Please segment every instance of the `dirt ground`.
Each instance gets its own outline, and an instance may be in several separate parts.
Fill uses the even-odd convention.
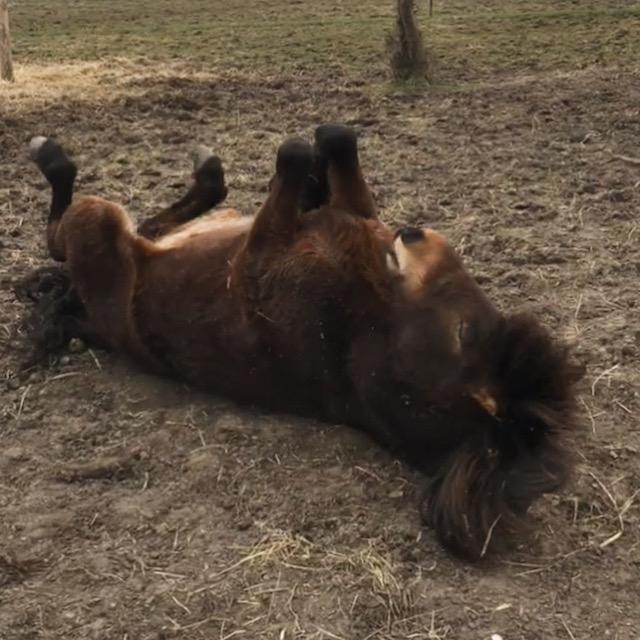
[[[30,62],[16,69],[24,81],[0,93],[0,639],[165,639],[488,639],[636,639],[640,631],[640,432],[640,298],[640,66],[626,63],[551,70],[523,69],[423,91],[370,90],[367,76],[307,70],[252,73],[178,62],[156,68],[123,58],[72,64]],[[98,351],[73,350],[53,365],[21,373],[27,350],[18,328],[24,309],[12,293],[16,279],[48,261],[42,237],[49,193],[25,153],[31,135],[54,134],[69,147],[80,167],[79,191],[116,199],[139,217],[174,199],[188,181],[188,151],[197,141],[210,145],[226,162],[231,204],[251,213],[263,199],[278,143],[288,134],[310,135],[316,124],[334,119],[350,123],[360,131],[364,169],[389,222],[429,224],[445,232],[459,248],[475,276],[504,310],[532,309],[575,348],[588,370],[580,391],[586,430],[576,445],[581,460],[574,484],[562,495],[548,497],[535,508],[536,530],[514,551],[471,567],[449,558],[420,523],[416,507],[420,478],[353,431],[248,409],[139,372],[120,357]]]

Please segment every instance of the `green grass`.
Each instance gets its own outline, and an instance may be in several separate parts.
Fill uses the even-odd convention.
[[[339,69],[348,75],[385,76],[384,38],[393,25],[393,0],[165,0],[89,0],[71,3],[66,0],[26,0],[11,7],[16,61],[47,61],[90,60],[119,56],[157,60],[187,60],[209,66],[236,67],[253,70]],[[441,74],[446,78],[475,78],[497,73],[533,69],[569,69],[593,64],[634,63],[640,60],[640,2],[573,0],[435,0],[434,18],[429,19],[424,10],[420,16],[427,44],[440,60]]]

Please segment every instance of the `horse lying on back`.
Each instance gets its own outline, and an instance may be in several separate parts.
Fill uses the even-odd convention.
[[[44,137],[32,140],[32,155],[54,191],[46,234],[51,257],[64,262],[94,332],[111,347],[127,353],[147,367],[241,401],[357,426],[432,476],[421,511],[446,547],[469,560],[477,559],[524,523],[527,510],[537,497],[560,488],[573,470],[572,441],[576,427],[574,386],[579,376],[566,353],[532,317],[504,315],[492,305],[463,266],[460,258],[442,236],[430,229],[404,228],[394,235],[378,218],[375,204],[360,170],[355,133],[344,127],[326,124],[317,130],[315,148],[295,138],[281,145],[267,199],[255,217],[244,217],[230,208],[206,214],[226,197],[223,169],[218,158],[203,153],[197,164],[192,188],[182,200],[142,224],[137,234],[127,214],[118,205],[93,196],[71,200],[77,169],[57,143]]]

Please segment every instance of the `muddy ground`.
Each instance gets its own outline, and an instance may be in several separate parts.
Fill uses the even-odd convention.
[[[640,74],[635,67],[588,67],[580,70],[507,74],[460,88],[371,93],[364,83],[316,73],[277,76],[195,71],[183,64],[155,70],[116,60],[112,63],[29,68],[49,87],[47,95],[11,93],[0,104],[0,326],[2,340],[0,430],[0,638],[113,639],[476,639],[637,639],[640,622],[639,306],[640,256],[640,166],[621,156],[640,157]],[[285,134],[310,135],[315,125],[328,120],[343,120],[360,129],[364,168],[388,221],[431,224],[452,238],[477,278],[504,310],[531,309],[574,346],[588,370],[580,391],[586,430],[576,445],[581,460],[576,479],[564,494],[545,499],[535,508],[536,529],[513,551],[474,567],[449,558],[420,523],[416,506],[421,479],[350,429],[260,413],[140,372],[120,358],[100,351],[71,351],[55,364],[20,373],[27,351],[18,329],[24,309],[11,292],[15,280],[48,261],[42,236],[49,192],[27,159],[26,146],[32,134],[54,134],[68,146],[81,168],[79,191],[114,198],[139,217],[174,199],[188,181],[190,147],[197,141],[209,144],[225,159],[230,187],[229,203],[251,213],[264,196],[276,148]]]

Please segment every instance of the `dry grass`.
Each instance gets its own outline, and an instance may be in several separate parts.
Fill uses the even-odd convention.
[[[16,65],[16,82],[2,86],[2,97],[10,111],[30,110],[51,107],[60,102],[74,102],[97,103],[105,105],[124,96],[137,97],[144,95],[150,81],[159,82],[169,79],[176,81],[186,80],[193,82],[212,80],[213,73],[205,71],[195,71],[185,62],[166,63],[159,68],[150,68],[142,63],[115,57],[108,61],[28,63]]]
[[[417,567],[415,578],[408,580],[406,575],[401,575],[392,560],[380,552],[379,546],[370,541],[356,547],[340,549],[319,544],[285,530],[271,530],[263,526],[260,541],[250,547],[233,549],[239,558],[221,570],[206,576],[206,584],[180,594],[186,610],[194,600],[206,593],[213,594],[225,589],[225,582],[230,581],[242,585],[243,594],[238,598],[247,609],[264,610],[265,595],[268,601],[267,611],[256,618],[250,615],[245,627],[239,619],[234,620],[234,631],[238,634],[252,634],[251,626],[259,621],[263,625],[274,623],[275,637],[318,638],[349,638],[349,631],[327,621],[322,625],[305,622],[301,605],[315,594],[307,578],[313,574],[313,582],[326,582],[340,586],[332,598],[332,606],[344,614],[353,614],[363,593],[377,609],[381,626],[366,634],[367,638],[401,639],[409,637],[421,640],[447,637],[448,628],[436,626],[436,613],[422,607],[421,597],[414,588],[419,580],[420,571]],[[259,577],[271,576],[271,580],[255,582]],[[191,623],[182,629],[191,628],[204,622]]]
[[[108,85],[102,84],[109,75],[109,66],[100,62],[85,62],[79,63],[22,64],[16,65],[17,79],[15,83],[3,87],[3,96],[10,109],[43,107],[65,99],[72,101],[78,100],[97,101],[106,99],[108,95]]]
[[[110,59],[114,54],[136,59],[157,70],[167,61],[191,60],[196,67],[252,71],[270,69],[283,73],[330,70],[333,77],[365,78],[372,84],[390,77],[384,41],[394,22],[394,3],[389,0],[310,2],[291,3],[287,0],[256,0],[247,4],[220,0],[192,0],[184,7],[171,0],[114,0],[108,4],[98,0],[71,3],[60,0],[41,2],[27,0],[12,7],[13,31],[17,62]],[[638,21],[640,10],[636,2],[608,3],[565,0],[487,0],[477,3],[462,0],[437,3],[431,18],[423,5],[420,24],[430,48],[441,64],[440,81],[456,85],[469,79],[532,70],[574,69],[590,64],[633,63],[639,54]]]

